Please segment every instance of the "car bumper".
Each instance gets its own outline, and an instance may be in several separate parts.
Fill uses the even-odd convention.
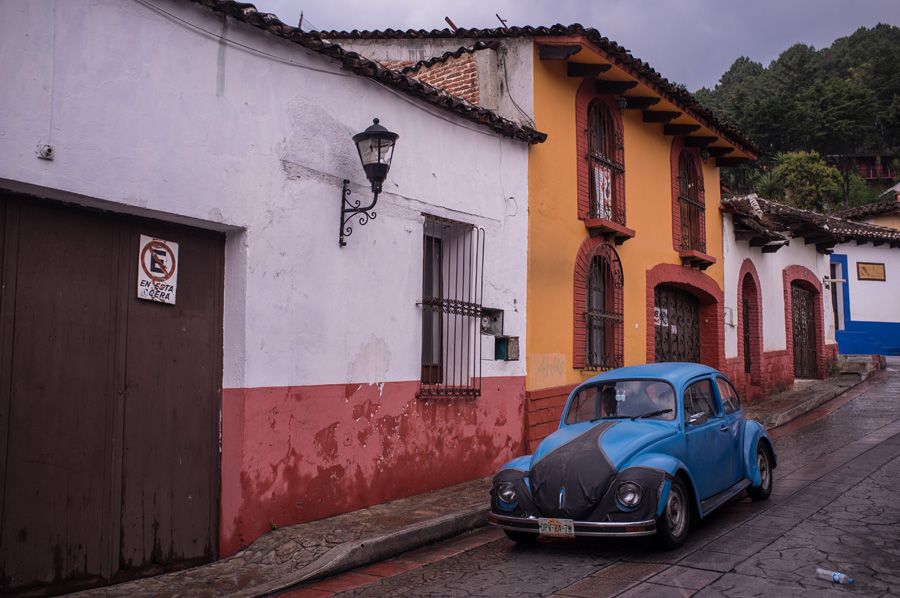
[[[652,520],[629,522],[597,522],[573,521],[574,536],[601,537],[625,537],[648,536],[656,533],[656,520]],[[502,515],[489,512],[489,524],[509,530],[539,534],[540,530],[539,519],[531,517],[527,518]]]

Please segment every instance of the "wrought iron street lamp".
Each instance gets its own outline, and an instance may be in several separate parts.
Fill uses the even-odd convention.
[[[341,247],[346,245],[344,237],[352,234],[352,228],[346,224],[352,218],[359,215],[359,225],[365,225],[370,219],[376,218],[376,213],[371,211],[375,206],[390,167],[394,146],[399,135],[388,130],[379,123],[379,119],[375,118],[372,125],[363,132],[353,136],[353,140],[357,147],[360,159],[373,193],[373,202],[369,205],[362,208],[360,200],[352,201],[347,199],[351,193],[348,180],[343,180],[340,237],[339,243]]]

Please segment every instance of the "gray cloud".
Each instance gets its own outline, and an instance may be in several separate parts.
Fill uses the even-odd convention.
[[[303,11],[305,31],[311,25],[320,30],[442,29],[448,26],[443,18],[448,17],[460,28],[491,28],[501,26],[495,14],[506,20],[509,26],[533,26],[577,23],[597,29],[601,34],[626,48],[672,82],[683,83],[693,92],[703,86],[712,87],[737,58],[745,56],[766,66],[782,52],[798,42],[820,49],[831,45],[835,39],[850,35],[860,27],[874,27],[877,23],[900,24],[900,2],[896,0],[620,0],[555,0],[551,2],[534,0],[456,0],[452,3],[417,0],[393,0],[386,2],[355,0],[255,0],[255,4],[260,11],[274,13],[284,22],[296,26]]]

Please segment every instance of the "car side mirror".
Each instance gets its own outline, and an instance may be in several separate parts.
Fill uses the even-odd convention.
[[[688,424],[691,425],[698,425],[706,423],[709,418],[706,412],[701,412],[694,414],[689,417]]]

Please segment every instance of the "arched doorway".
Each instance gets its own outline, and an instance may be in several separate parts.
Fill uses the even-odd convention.
[[[807,268],[795,265],[784,269],[783,275],[785,298],[785,321],[790,355],[793,359],[794,378],[824,378],[824,322],[822,306],[822,286],[816,275]]]
[[[796,378],[817,378],[817,350],[815,323],[815,308],[814,293],[804,288],[797,282],[791,282],[791,288],[792,310],[791,309],[792,327],[794,374]]]
[[[647,323],[647,362],[680,360],[702,363],[718,369],[724,370],[724,325],[722,309],[723,293],[716,281],[702,271],[673,264],[658,264],[647,271],[646,279]]]
[[[747,271],[742,275],[740,291],[739,319],[740,323],[739,340],[742,357],[742,370],[746,378],[747,386],[761,387],[761,376],[763,355],[762,346],[762,319],[760,294],[757,281],[755,277],[755,270]],[[752,269],[752,263],[744,267]]]
[[[669,285],[658,285],[654,290],[655,358],[655,362],[670,362],[679,361],[701,363],[700,341],[700,300],[688,291]]]

